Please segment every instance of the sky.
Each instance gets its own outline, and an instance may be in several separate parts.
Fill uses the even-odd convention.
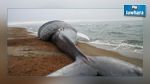
[[[27,0],[23,0],[20,4],[16,4],[17,1],[20,2],[17,0],[14,1],[16,2],[10,2],[11,4],[8,3],[8,7],[9,5],[10,7],[8,10],[8,19],[7,17],[8,23],[19,22],[26,22],[41,21],[58,20],[77,21],[89,21],[93,20],[97,21],[102,21],[121,20],[141,20],[145,18],[139,17],[125,17],[123,14],[123,5],[126,4],[144,4],[147,2],[144,0],[105,0],[43,0],[42,2],[38,0],[36,0],[36,6],[43,9],[37,9],[39,8],[33,9],[34,8],[34,4],[30,3],[29,4]],[[28,4],[29,5],[25,8],[21,8],[21,6],[24,7],[24,6],[27,2]],[[11,8],[12,5],[16,9]],[[30,7],[31,5],[32,7],[31,9]],[[34,3],[34,0],[33,1]],[[45,8],[47,9],[44,9]]]
[[[8,12],[8,23],[15,22],[26,22],[39,21],[43,21],[58,20],[75,21],[107,21],[118,20],[116,21],[121,20],[141,20],[144,18],[140,17],[130,17],[124,16],[123,11],[123,9],[9,9]]]
[[[8,8],[12,8],[10,7],[17,8],[36,8],[34,7],[38,8],[36,7],[41,8],[107,8],[105,7],[110,8],[120,8],[125,4],[145,4],[147,0],[41,0],[43,1],[39,0],[32,0],[32,3],[31,0],[4,0],[1,2],[5,2],[6,3]],[[0,5],[4,5],[6,4],[2,4]],[[33,4],[34,3],[36,4]]]

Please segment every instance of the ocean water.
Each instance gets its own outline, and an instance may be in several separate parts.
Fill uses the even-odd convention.
[[[86,21],[68,22],[68,23],[72,25],[77,31],[86,35],[90,38],[90,41],[85,43],[89,44],[98,48],[103,48],[103,49],[115,51],[120,53],[126,56],[133,57],[141,59],[143,58],[143,22],[142,20],[138,20],[134,21]],[[33,22],[15,23],[8,23],[8,26],[11,27],[24,27],[28,29],[30,31],[34,32],[35,35],[37,35],[37,32],[39,28],[42,24],[46,22],[47,21],[41,21],[39,22]]]

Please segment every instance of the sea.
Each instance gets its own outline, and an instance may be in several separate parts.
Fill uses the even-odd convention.
[[[81,41],[83,42],[98,48],[100,48],[117,52],[125,56],[141,59],[143,59],[143,24],[143,20],[126,20],[124,21],[67,21],[67,23],[71,24],[77,31],[81,33],[86,35],[90,40],[88,41]],[[34,33],[34,35],[37,35],[38,30],[40,26],[46,22],[48,21],[33,21],[31,22],[18,22],[8,23],[8,26],[11,27],[20,27],[27,28],[27,30]]]

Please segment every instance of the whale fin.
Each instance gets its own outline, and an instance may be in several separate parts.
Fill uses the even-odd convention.
[[[80,41],[84,41],[85,42],[90,41],[90,38],[86,35],[82,33],[78,32],[77,33],[77,40]]]

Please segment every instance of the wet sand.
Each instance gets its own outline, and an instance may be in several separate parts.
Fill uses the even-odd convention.
[[[73,62],[73,60],[66,54],[65,54],[58,49],[53,43],[39,40],[36,36],[32,35],[32,33],[27,31],[25,28],[8,28],[8,75],[13,76],[45,76],[50,73],[55,71]],[[131,58],[121,55],[119,53],[102,49],[93,47],[93,46],[83,43],[78,43],[77,45],[81,50],[83,52],[87,55],[92,56],[108,56],[120,59],[131,63],[141,67],[143,62],[141,59]]]

